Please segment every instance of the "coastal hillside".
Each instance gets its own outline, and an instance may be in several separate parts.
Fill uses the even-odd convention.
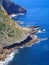
[[[24,31],[23,33],[22,28],[21,30],[19,26],[16,22],[12,21],[14,20],[10,18],[5,11],[1,10],[0,11],[0,48],[6,46],[10,45],[14,43],[19,42],[23,40],[23,36],[25,39],[24,35],[25,37]]]
[[[14,22],[14,20],[10,17],[5,9],[1,3],[0,1],[0,60],[4,61],[5,59],[6,57],[7,59],[7,55],[14,51],[16,48],[24,47],[32,45],[33,42],[33,44],[38,41],[38,38],[35,36],[33,35],[39,31],[34,28],[38,28],[40,26],[32,26],[26,27],[28,26],[24,27],[23,27],[19,25],[18,26],[18,22]]]

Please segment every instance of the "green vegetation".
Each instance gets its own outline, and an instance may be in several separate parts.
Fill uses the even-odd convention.
[[[21,38],[19,37],[21,37],[23,32],[22,31],[19,27],[17,23],[13,21],[13,19],[8,16],[6,12],[0,10],[0,40],[2,39],[10,41],[16,39],[17,40]],[[0,41],[0,42],[1,42],[2,41]]]

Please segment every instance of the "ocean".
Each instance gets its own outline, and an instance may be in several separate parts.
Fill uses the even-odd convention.
[[[47,40],[42,40],[33,45],[29,47],[21,48],[18,49],[18,53],[17,54],[15,50],[15,54],[13,58],[11,59],[13,60],[9,62],[8,65],[49,65],[49,4],[49,0],[10,0],[17,4],[21,5],[23,7],[27,10],[27,13],[26,14],[22,16],[18,16],[13,18],[15,21],[19,21],[22,22],[21,26],[33,26],[31,25],[35,26],[39,26],[37,25],[41,26],[41,27],[38,33],[36,34],[34,35],[36,35],[40,38],[48,38]]]

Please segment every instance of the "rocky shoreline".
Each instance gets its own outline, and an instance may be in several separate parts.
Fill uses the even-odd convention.
[[[19,22],[15,23],[13,19],[9,16],[8,15],[15,16],[17,13],[20,13],[18,15],[22,15],[26,13],[26,10],[20,6],[19,5],[13,3],[13,2],[10,2],[10,0],[9,1],[8,0],[2,0],[0,1],[1,5],[0,5],[0,20],[1,22],[0,22],[0,62],[4,62],[4,60],[16,49],[30,46],[36,43],[35,42],[37,42],[39,40],[38,37],[34,36],[34,34],[36,34],[38,32],[38,29],[37,28],[40,28],[40,26],[27,26],[27,27],[23,27],[17,24],[22,24]],[[3,64],[0,64],[0,65],[4,65],[4,63]],[[4,1],[1,3],[1,1]],[[10,6],[9,4],[11,4]],[[8,5],[9,5],[9,6]],[[11,56],[12,56],[12,55]]]
[[[11,48],[12,47],[6,47],[1,51],[0,56],[0,61],[4,61],[5,59],[6,57],[7,59],[7,55],[12,53],[15,49],[19,48],[24,47],[35,44],[36,41],[37,43],[38,39],[38,38],[34,36],[29,36],[26,40],[22,42],[18,45],[15,46]],[[30,37],[30,41],[29,39]],[[28,40],[28,41],[27,42],[27,40]]]
[[[34,34],[38,32],[38,30],[34,28],[38,28],[39,26],[34,27],[36,26],[32,27],[34,26],[30,27],[32,26],[28,27],[22,27],[23,31],[27,31],[27,33],[28,35],[22,38],[25,38],[20,40],[21,42],[16,43],[18,42],[12,44],[8,46],[8,45],[4,47],[2,48],[4,49],[0,49],[0,61],[4,61],[5,59],[6,57],[7,59],[7,55],[11,54],[14,50],[20,48],[30,46],[34,44],[36,43],[34,42],[37,42],[39,40],[38,37],[34,36]],[[22,40],[23,40],[24,41],[22,41]]]
[[[30,26],[28,27],[22,27],[21,29],[26,32],[27,32],[28,36],[27,34],[26,38],[22,37],[25,39],[22,39],[18,40],[22,42],[15,43],[14,43],[11,45],[3,47],[3,48],[0,52],[0,62],[5,62],[3,61],[6,59],[8,55],[9,55],[13,52],[15,52],[13,51],[19,48],[22,48],[31,46],[35,44],[37,44],[35,43],[41,40],[45,40],[46,39],[47,41],[47,38],[40,39],[36,36],[33,34],[37,34],[39,30],[38,28],[40,28],[40,26]],[[3,65],[5,64],[3,63],[3,64]],[[24,41],[22,41],[22,40],[23,40]],[[2,65],[2,64],[1,64],[1,65]]]
[[[14,20],[8,16],[8,15],[4,10],[2,7],[3,7],[2,4],[2,2],[0,6],[1,6],[0,10],[1,8],[0,13],[0,22],[1,20],[0,25],[0,61],[4,61],[7,57],[7,55],[11,54],[14,50],[19,48],[29,46],[33,44],[36,44],[34,43],[38,41],[38,37],[37,37],[33,35],[39,31],[35,28],[39,28],[39,26],[35,26],[23,27],[14,22]],[[20,12],[23,11],[22,13],[24,13],[24,9],[22,8],[21,10],[19,9]],[[15,5],[14,4],[14,6],[15,6]],[[25,11],[26,13],[26,10]]]

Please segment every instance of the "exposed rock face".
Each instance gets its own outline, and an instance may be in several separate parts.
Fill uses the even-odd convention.
[[[0,47],[2,50],[2,47],[8,46],[13,44],[14,43],[18,43],[22,41],[28,37],[29,36],[25,34],[22,29],[20,29],[19,25],[13,21],[13,19],[9,17],[7,13],[5,12],[3,11],[5,10],[0,10]],[[2,8],[2,7],[1,6],[1,8]]]
[[[15,49],[28,46],[35,44],[35,42],[39,41],[37,40],[39,39],[34,36],[28,36],[27,39],[18,44],[15,44],[11,46],[4,47],[2,51],[0,53],[0,60],[4,61],[5,59],[6,57],[7,59],[7,55],[14,51]]]
[[[4,8],[7,12],[9,15],[14,14],[22,13],[26,13],[26,10],[20,6],[16,4],[15,4],[9,0],[2,0],[2,4]]]

